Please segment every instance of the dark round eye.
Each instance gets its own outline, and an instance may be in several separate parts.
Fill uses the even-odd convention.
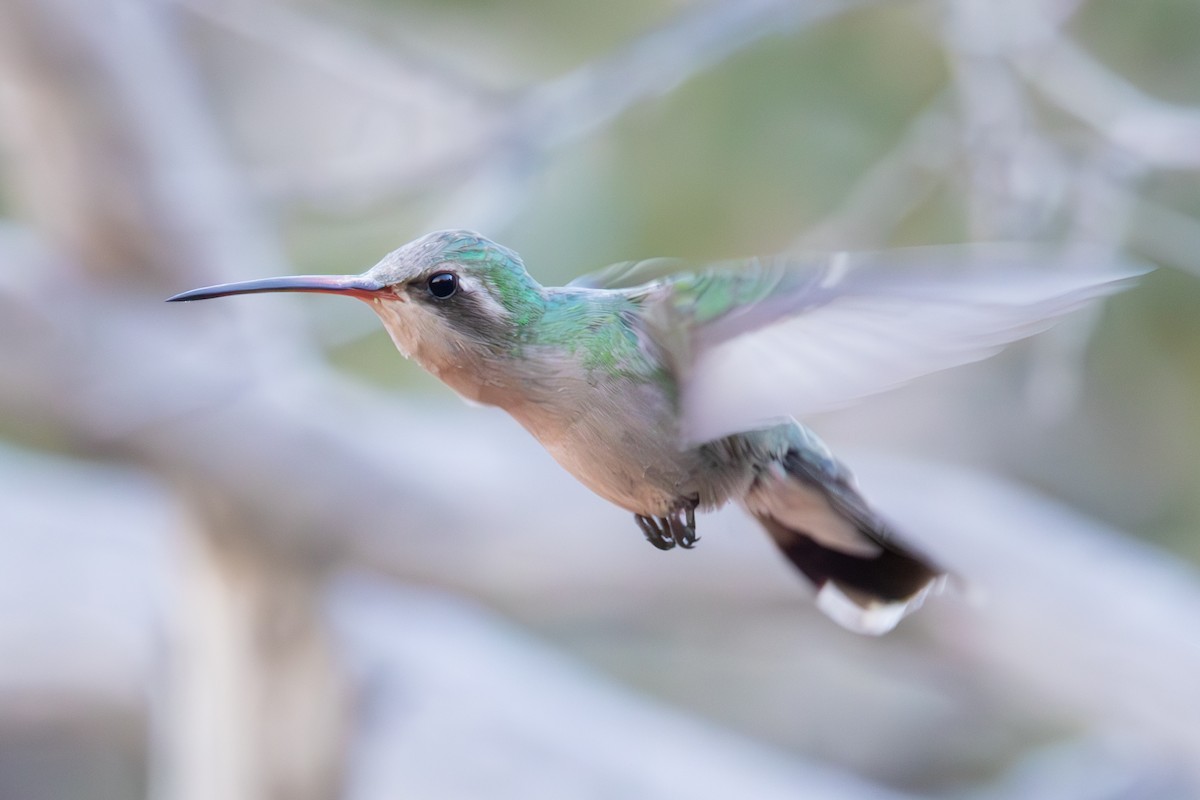
[[[435,298],[442,299],[446,299],[454,295],[458,288],[458,279],[456,275],[450,272],[439,272],[430,276],[427,283],[427,287],[429,291]]]

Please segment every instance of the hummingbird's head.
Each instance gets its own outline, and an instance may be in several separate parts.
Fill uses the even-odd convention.
[[[469,373],[511,351],[523,328],[538,317],[544,298],[542,287],[528,274],[518,254],[470,231],[453,230],[430,233],[390,253],[369,270],[357,276],[297,276],[247,281],[197,289],[171,297],[169,301],[188,301],[237,294],[292,291],[343,294],[367,301],[379,316],[399,350],[467,395],[466,387],[456,385],[451,373]]]
[[[436,373],[440,362],[460,356],[494,357],[498,352],[508,352],[522,328],[534,320],[542,306],[543,288],[528,274],[518,254],[486,238],[469,231],[453,230],[430,233],[392,252],[362,277],[380,288],[367,297],[400,350]]]

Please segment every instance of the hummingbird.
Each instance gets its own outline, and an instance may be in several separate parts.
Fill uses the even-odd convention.
[[[948,571],[905,539],[861,494],[850,471],[797,416],[828,410],[934,371],[982,359],[1011,342],[1038,332],[1090,300],[1122,289],[1145,270],[1105,263],[1077,269],[1043,269],[1044,250],[997,247],[979,254],[951,247],[816,255],[784,255],[695,266],[673,259],[622,262],[557,287],[544,287],[530,275],[518,253],[469,230],[433,232],[396,249],[363,274],[278,277],[216,285],[176,294],[168,301],[188,301],[259,292],[314,292],[346,295],[369,303],[398,349],[469,401],[500,407],[517,420],[567,471],[602,498],[630,512],[643,537],[657,549],[693,548],[698,540],[695,514],[736,502],[760,523],[783,554],[815,588],[817,606],[837,623],[860,634],[884,634],[945,584]]]

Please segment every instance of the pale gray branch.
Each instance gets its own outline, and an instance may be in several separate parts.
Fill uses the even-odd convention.
[[[880,0],[814,0],[800,4],[791,0],[724,0],[694,6],[659,30],[647,34],[609,55],[532,89],[519,110],[518,135],[534,148],[549,149],[581,136],[611,121],[637,102],[666,93],[693,76],[767,36],[789,33]]]
[[[962,117],[963,149],[969,153],[968,193],[971,237],[984,240],[1038,238],[1055,209],[1063,202],[1069,177],[1056,151],[1037,129],[1037,121],[1023,87],[1002,55],[1041,27],[1027,14],[1032,0],[1020,0],[1011,6],[975,2],[948,2],[942,35],[951,66]]]
[[[767,36],[788,33],[880,0],[819,0],[800,4],[790,0],[726,0],[689,7],[668,23],[601,58],[506,98],[484,87],[485,81],[412,61],[294,11],[272,4],[239,5],[201,0],[180,0],[191,12],[335,78],[386,106],[386,113],[404,121],[401,137],[385,149],[371,147],[267,171],[265,188],[344,212],[433,185],[468,183],[476,211],[473,220],[511,207],[546,154],[607,124],[638,102],[658,96]]]
[[[1200,170],[1200,110],[1170,103],[1154,98],[1096,60],[1068,38],[1057,37],[1040,47],[1012,54],[1012,62],[1028,82],[1050,101],[1087,124],[1098,134],[1129,153],[1149,168]]]

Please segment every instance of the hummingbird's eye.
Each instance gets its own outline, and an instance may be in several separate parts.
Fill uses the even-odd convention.
[[[448,272],[439,272],[430,276],[427,282],[428,291],[436,298],[441,299],[447,299],[456,293],[458,286],[458,278],[454,273]]]

